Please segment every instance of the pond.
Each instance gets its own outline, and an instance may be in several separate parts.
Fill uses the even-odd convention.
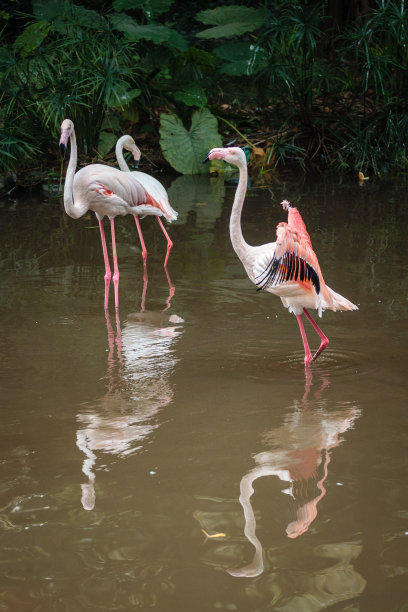
[[[115,312],[112,292],[109,313],[104,312],[104,267],[97,220],[90,214],[76,221],[65,216],[60,199],[40,194],[10,197],[0,202],[1,269],[0,283],[1,422],[1,547],[0,610],[23,611],[157,610],[161,612],[254,611],[400,611],[408,609],[408,512],[406,491],[408,331],[408,196],[403,179],[363,183],[320,177],[278,177],[268,186],[250,186],[242,218],[243,234],[251,245],[275,240],[276,223],[287,219],[279,203],[285,197],[301,210],[327,284],[359,306],[358,312],[325,312],[319,323],[331,344],[310,368],[304,369],[302,343],[295,317],[272,295],[255,290],[231,246],[227,227],[235,188],[234,181],[202,176],[169,179],[165,184],[179,219],[167,227],[174,244],[166,271],[162,268],[167,244],[154,218],[141,220],[148,256],[145,272],[134,221],[130,216],[116,220],[120,275],[119,310]],[[310,326],[306,327],[313,349],[319,341]]]

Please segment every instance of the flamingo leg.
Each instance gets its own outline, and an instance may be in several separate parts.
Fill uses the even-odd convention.
[[[302,319],[302,315],[296,315],[296,317],[299,327],[304,347],[305,354],[304,361],[305,367],[311,366],[310,365],[312,361],[312,356],[308,342]]]
[[[148,275],[147,270],[146,261],[144,261],[143,274],[143,284],[142,297],[140,311],[141,313],[145,312],[145,306],[146,296],[148,284]]]
[[[173,243],[164,227],[164,226],[159,216],[156,216],[157,220],[166,238],[167,242],[167,251],[164,263],[164,267],[166,268],[170,252],[173,246]]]
[[[103,219],[99,219],[99,225],[102,245],[105,267],[105,274],[104,278],[105,284],[105,296],[104,307],[106,311],[108,307],[109,297],[109,289],[111,277],[111,272],[108,255],[105,235],[103,221]]]
[[[139,219],[137,215],[134,215],[134,217],[138,233],[142,248],[142,256],[145,263],[147,256],[147,252],[142,233]]]
[[[114,265],[114,269],[113,280],[114,286],[115,304],[115,308],[118,309],[119,303],[118,295],[119,281],[119,272],[117,259],[116,244],[115,233],[114,222],[114,218],[110,218],[111,230],[112,246]]]
[[[321,339],[321,343],[319,348],[316,352],[312,358],[313,362],[322,352],[329,344],[329,340],[311,316],[308,311],[304,307],[303,311],[305,315],[320,338]]]

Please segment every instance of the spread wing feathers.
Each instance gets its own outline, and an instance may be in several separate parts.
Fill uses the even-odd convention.
[[[292,229],[297,231],[299,238],[303,245],[307,244],[310,249],[312,249],[311,241],[304,222],[297,208],[291,206],[288,211],[288,227]]]
[[[259,290],[266,290],[272,287],[276,287],[286,282],[296,282],[313,287],[318,295],[321,289],[321,273],[317,258],[312,248],[309,240],[302,240],[297,230],[289,227],[287,223],[280,223],[277,227],[277,238],[275,250],[269,256],[260,258],[257,262],[254,268],[255,278],[255,282]]]
[[[166,220],[170,222],[177,219],[178,213],[171,207],[166,190],[158,180],[151,176],[145,173],[137,171],[134,171],[129,174],[134,178],[143,186],[146,194],[146,203],[156,209],[158,208],[163,214]],[[157,214],[155,211],[153,214]]]

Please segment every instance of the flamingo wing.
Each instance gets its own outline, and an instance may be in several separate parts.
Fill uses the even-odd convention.
[[[277,227],[277,238],[274,249],[258,258],[254,266],[255,283],[260,291],[278,287],[286,283],[295,283],[310,291],[313,287],[317,295],[320,291],[322,279],[319,265],[315,254],[311,246],[310,239],[305,239],[302,233],[285,223],[280,223]]]
[[[170,222],[177,219],[178,213],[171,207],[166,190],[158,180],[148,174],[138,171],[133,171],[129,173],[134,179],[138,181],[145,191],[146,195],[146,204],[151,205],[151,214],[157,214],[157,209],[162,212],[166,220]]]
[[[105,216],[112,217],[125,214],[141,215],[150,213],[151,208],[148,204],[145,190],[141,183],[130,176],[130,173],[126,173],[113,168],[97,164],[93,164],[85,167],[76,173],[74,180],[74,199],[79,202],[87,202],[89,209],[94,211],[100,219]],[[163,214],[158,208],[155,214],[159,216]]]

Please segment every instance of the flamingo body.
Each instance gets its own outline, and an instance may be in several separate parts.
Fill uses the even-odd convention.
[[[138,184],[142,185],[146,195],[147,212],[143,215],[155,215],[167,241],[167,251],[164,266],[166,267],[168,258],[173,244],[161,221],[157,212],[159,210],[169,223],[177,219],[178,213],[171,207],[166,190],[158,180],[148,174],[138,171],[130,171],[123,155],[123,148],[131,152],[137,165],[140,159],[140,151],[136,145],[132,137],[128,135],[123,135],[117,142],[115,150],[116,156],[120,169],[135,180]],[[145,261],[147,253],[139,221],[135,215],[136,223],[142,247],[142,254]]]
[[[324,310],[358,310],[357,306],[327,286],[324,280],[317,257],[312,247],[311,240],[299,211],[286,200],[281,203],[284,209],[288,211],[288,221],[277,224],[276,241],[259,246],[248,245],[242,236],[241,223],[241,215],[247,184],[247,162],[244,152],[238,147],[211,149],[207,159],[221,159],[238,167],[240,175],[230,219],[230,235],[233,248],[242,262],[250,280],[260,289],[277,295],[288,310],[296,315],[305,349],[305,365],[309,366],[328,345],[329,340],[308,313],[308,309],[316,309],[320,317]],[[321,339],[320,347],[312,357],[302,319],[303,313]]]
[[[79,217],[89,210],[94,211],[99,221],[105,216],[111,219],[117,216],[146,214],[150,213],[150,207],[147,202],[146,194],[141,184],[131,180],[121,171],[111,167],[100,164],[91,164],[79,170],[74,176],[72,196],[73,198],[74,210],[67,210],[67,214],[76,218],[75,212],[81,213]],[[156,215],[164,214],[157,210]]]

